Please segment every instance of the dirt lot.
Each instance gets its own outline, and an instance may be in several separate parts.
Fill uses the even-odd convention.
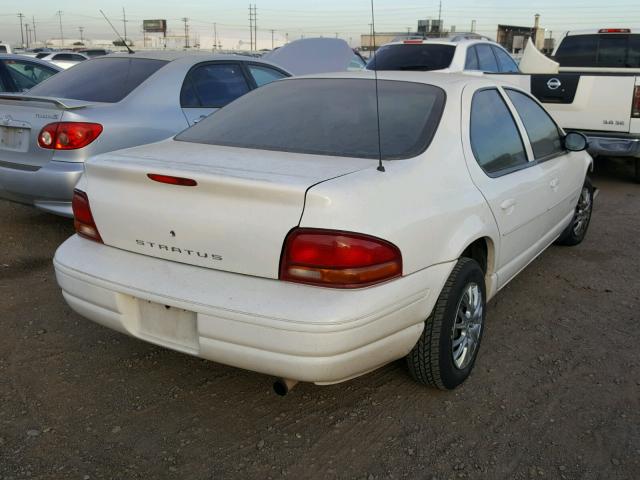
[[[487,328],[475,373],[463,387],[452,393],[435,392],[412,383],[401,361],[345,384],[327,387],[301,384],[285,399],[271,393],[272,378],[180,355],[115,333],[81,318],[65,306],[55,282],[51,261],[54,250],[72,231],[71,222],[0,200],[0,478],[92,479],[351,478],[497,479],[504,478],[629,479],[640,478],[640,280],[640,190],[618,164],[594,175],[594,183],[601,189],[588,238],[579,248],[551,247],[502,292],[489,307]]]

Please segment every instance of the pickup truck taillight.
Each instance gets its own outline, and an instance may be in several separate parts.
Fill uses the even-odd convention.
[[[82,148],[93,142],[102,133],[103,129],[102,124],[82,122],[56,122],[45,125],[38,136],[38,143],[41,148],[59,150],[72,150]]]
[[[632,112],[631,116],[634,118],[640,118],[640,85],[639,85],[635,87],[632,106]]]
[[[357,288],[373,285],[402,275],[402,259],[400,250],[394,245],[384,240],[374,237],[356,233],[320,229],[298,228],[291,231],[285,240],[280,267],[280,279],[293,282],[336,288]]]
[[[75,188],[72,202],[72,206],[74,217],[74,226],[77,233],[82,237],[101,243],[103,243],[92,214],[87,193]]]

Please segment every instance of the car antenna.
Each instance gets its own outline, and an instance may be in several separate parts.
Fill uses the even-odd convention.
[[[113,30],[125,47],[128,51],[129,54],[133,54],[134,52],[127,44],[125,39],[123,39],[116,29],[101,9],[99,11]]]
[[[378,77],[376,61],[376,40],[375,23],[374,0],[371,0],[372,31],[373,59],[373,66],[375,82],[376,106],[377,125],[378,147],[378,159],[379,161],[377,170],[381,172],[386,172],[382,162],[382,152],[381,137],[380,116],[379,95],[378,84]]]

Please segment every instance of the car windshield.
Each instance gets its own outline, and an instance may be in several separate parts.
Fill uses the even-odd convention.
[[[98,58],[80,63],[73,68],[60,73],[30,90],[30,94],[95,102],[114,103],[120,101],[160,68],[168,63],[163,60],[121,57],[111,57],[107,58]]]
[[[381,47],[367,65],[367,69],[372,70],[408,70],[429,71],[445,69],[450,66],[455,52],[455,46],[451,45],[435,44],[394,44]]]
[[[445,104],[445,92],[436,86],[417,83],[383,80],[378,82],[380,145],[379,151],[376,87],[374,79],[360,79],[327,78],[282,80],[272,83],[238,99],[174,138],[178,141],[289,152],[378,159],[379,153],[386,160],[413,157],[423,152],[428,146],[436,131]]]

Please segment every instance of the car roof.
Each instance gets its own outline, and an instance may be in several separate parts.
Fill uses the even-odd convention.
[[[409,39],[396,41],[385,44],[386,45],[424,45],[435,44],[457,46],[457,45],[468,44],[485,43],[495,45],[499,45],[498,43],[486,37],[479,36],[461,33],[461,34],[448,37],[438,38],[414,39]]]
[[[458,73],[452,73],[433,71],[377,71],[377,77],[375,71],[364,70],[364,71],[343,72],[309,75],[279,80],[282,81],[294,81],[298,79],[374,79],[406,82],[427,84],[439,87],[445,90],[459,90],[463,88],[467,85],[475,85],[482,87],[498,85],[502,85],[501,81],[488,78],[482,74],[462,72]]]
[[[267,61],[257,57],[238,54],[220,54],[209,52],[161,51],[143,51],[130,54],[126,52],[120,52],[112,53],[108,55],[91,59],[93,61],[116,57],[123,58],[136,58],[158,60],[163,60],[169,62],[179,62],[188,65],[193,65],[205,61],[224,61],[247,62],[258,63],[272,66],[288,73],[286,69],[272,62]]]
[[[2,53],[0,56],[0,60],[21,60],[28,61],[48,67],[61,72],[62,69],[54,64],[30,56],[18,54],[6,54]]]
[[[600,30],[605,30],[609,29],[614,30],[627,30],[630,32],[619,32],[622,33],[640,34],[640,28],[626,27],[614,27],[605,25],[602,28],[590,29],[573,30],[565,32],[565,36],[584,35],[590,35],[602,33],[608,33],[606,32],[600,32]],[[615,31],[610,33],[616,33]]]

